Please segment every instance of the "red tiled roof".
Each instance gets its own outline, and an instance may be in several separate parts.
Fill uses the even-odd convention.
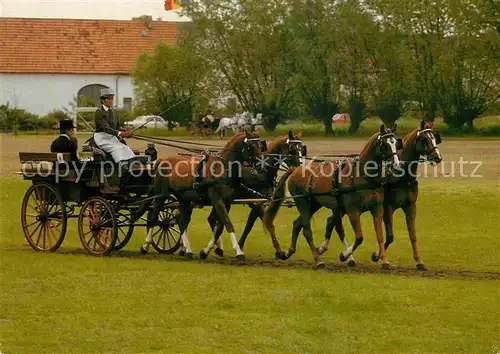
[[[162,40],[166,43],[176,44],[177,24],[172,22],[153,21],[151,31],[142,20],[121,21],[115,20],[86,20],[52,19],[0,18],[0,73],[65,73],[106,74],[131,73],[137,57],[144,50],[152,53],[158,40]]]

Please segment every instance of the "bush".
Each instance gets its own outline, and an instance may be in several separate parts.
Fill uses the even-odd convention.
[[[40,124],[39,124],[41,129],[50,129],[48,130],[58,129],[60,119],[61,120],[65,120],[70,119],[69,114],[61,110],[54,110],[48,114],[40,119]]]
[[[39,116],[28,112],[23,109],[13,108],[8,105],[0,105],[0,130],[5,131],[12,131],[16,134],[18,131],[37,130],[40,128],[40,121]]]

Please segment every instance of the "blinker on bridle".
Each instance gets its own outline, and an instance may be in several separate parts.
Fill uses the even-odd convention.
[[[381,140],[389,137],[395,137],[395,134],[391,132],[383,135],[379,135],[377,139],[380,144],[380,142]],[[397,154],[397,150],[396,152],[392,152],[389,156],[381,156],[385,159],[391,158],[393,156]]]

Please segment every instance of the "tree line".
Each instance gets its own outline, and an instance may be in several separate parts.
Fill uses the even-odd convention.
[[[286,119],[307,115],[323,123],[326,134],[333,134],[331,117],[338,112],[348,112],[351,119],[350,132],[355,133],[363,120],[370,116],[378,116],[389,126],[411,109],[416,109],[425,120],[433,120],[439,115],[452,129],[474,129],[474,120],[483,114],[500,99],[500,4],[493,0],[434,0],[407,2],[388,0],[199,0],[185,5],[181,11],[193,21],[181,26],[176,47],[160,43],[153,54],[144,53],[138,58],[133,74],[139,108],[171,120],[186,119],[223,96],[228,105],[265,115],[265,128],[272,131]]]

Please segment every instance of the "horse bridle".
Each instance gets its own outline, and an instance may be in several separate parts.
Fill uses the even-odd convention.
[[[431,148],[430,150],[426,150],[424,154],[418,154],[421,155],[428,156],[438,149],[438,146],[441,141],[436,138],[436,135],[431,128],[426,128],[417,132],[417,138],[414,143],[413,149],[416,154],[416,146],[419,140],[421,140],[421,135],[428,133],[433,137],[436,142],[436,145]]]
[[[377,139],[379,145],[380,144],[381,144],[382,139],[385,139],[389,137],[394,137],[395,139],[395,134],[392,132],[381,135],[380,133]],[[384,153],[381,153],[381,155],[382,161],[386,161],[393,157],[393,156],[397,155],[397,149],[398,151],[397,147],[394,152],[391,152],[391,154],[386,156]]]
[[[299,158],[304,157],[307,153],[307,149],[305,144],[304,146],[302,140],[298,139],[287,139],[286,141],[287,151],[288,153],[285,160],[286,161],[292,156],[296,156]],[[291,144],[295,144],[299,145],[297,151],[298,151],[298,155],[293,155],[291,149]]]
[[[261,144],[261,151],[262,149],[262,145],[264,141],[259,138],[245,138],[244,140],[245,146],[246,147],[242,148],[242,153],[249,161],[247,162],[251,162],[256,159],[255,158],[254,156],[251,156],[249,149],[249,147],[257,142],[260,144]]]

